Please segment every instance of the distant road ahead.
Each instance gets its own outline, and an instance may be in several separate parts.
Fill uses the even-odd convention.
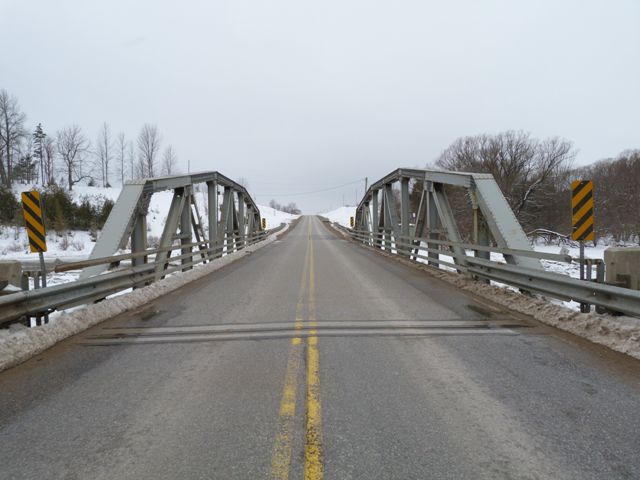
[[[640,363],[506,312],[412,268],[339,238],[313,217],[306,217],[279,241],[143,308],[108,321],[55,347],[19,367],[0,374],[0,478],[5,479],[299,479],[640,479]]]

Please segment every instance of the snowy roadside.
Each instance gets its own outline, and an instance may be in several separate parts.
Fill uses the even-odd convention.
[[[48,265],[57,262],[75,262],[86,260],[92,252],[96,238],[87,231],[69,230],[61,234],[49,228],[46,235],[48,251],[44,255]],[[23,226],[8,226],[0,225],[0,260],[18,260],[27,268],[39,268],[38,256],[29,252],[27,232]],[[162,233],[173,196],[173,191],[162,191],[152,196],[147,217],[148,242],[152,246],[157,243]],[[101,188],[76,185],[71,193],[72,198],[76,201],[86,200],[94,206],[108,199],[116,201],[122,189],[118,187]],[[272,229],[283,223],[287,224],[300,217],[258,204],[262,218],[266,220],[267,228]],[[61,273],[50,272],[47,277],[48,286],[76,280],[80,274],[80,270]],[[195,196],[199,211],[203,214],[201,220],[204,230],[208,230],[207,198],[205,190],[197,190]],[[21,186],[15,189],[15,195],[19,195],[19,190],[27,190],[29,186]],[[129,253],[128,248],[119,253]]]
[[[60,312],[53,321],[46,325],[29,329],[21,324],[14,324],[8,329],[0,330],[0,372],[21,363],[51,347],[60,341],[79,333],[103,321],[146,304],[193,281],[197,280],[273,242],[290,228],[288,222],[283,229],[262,241],[209,263],[198,265],[188,272],[173,274],[162,280],[143,288],[109,298],[105,301],[68,311]]]
[[[543,323],[571,333],[614,350],[631,356],[640,359],[640,319],[626,316],[615,316],[593,313],[585,314],[563,305],[555,303],[540,295],[527,296],[513,289],[502,286],[484,284],[470,279],[456,273],[407,260],[394,255],[375,250],[376,252],[391,256],[401,262],[423,269],[431,275],[459,288],[519,313],[527,315]]]
[[[544,269],[551,272],[567,275],[573,278],[579,278],[580,274],[578,261],[570,264],[562,262],[549,260],[542,260],[541,262]],[[336,223],[348,228],[350,217],[355,216],[356,207],[348,206],[343,206],[332,211],[320,214],[331,222]],[[567,254],[575,258],[579,258],[579,248],[569,246],[565,247],[535,243],[531,246],[535,251],[539,252],[559,254],[564,250]],[[585,251],[586,258],[597,259],[603,259],[606,246],[600,245],[594,246],[586,246]],[[549,299],[550,302],[562,305],[579,312],[580,305],[578,302],[570,301],[564,301],[556,299]],[[500,263],[504,263],[504,258],[502,254],[491,252],[491,260]],[[502,288],[517,290],[512,287],[498,282],[492,281],[491,283]],[[440,254],[440,258],[444,261],[453,263],[453,258],[445,254]],[[441,264],[440,269],[451,272],[456,270]],[[427,264],[427,260],[418,259],[418,262]],[[471,251],[466,252],[471,255]]]

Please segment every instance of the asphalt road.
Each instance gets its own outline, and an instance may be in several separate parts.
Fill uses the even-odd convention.
[[[640,363],[508,312],[459,291],[419,270],[358,246],[331,233],[316,217],[306,217],[279,241],[151,304],[102,324],[64,342],[24,364],[0,374],[0,479],[253,479],[258,478],[363,479],[640,479]]]

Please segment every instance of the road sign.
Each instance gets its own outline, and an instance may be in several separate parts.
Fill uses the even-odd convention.
[[[42,210],[42,206],[39,192],[35,190],[23,192],[21,196],[22,198],[23,214],[25,221],[29,240],[30,250],[33,253],[41,253],[47,251],[46,240],[46,234]]]
[[[267,226],[267,223],[266,218],[262,218],[261,221],[261,226],[263,230],[266,230]]]
[[[350,226],[352,229],[355,225],[355,218],[352,216],[350,216]]]
[[[576,241],[594,241],[595,237],[594,230],[594,213],[593,182],[590,180],[578,180],[572,182],[572,224],[573,228],[572,233],[572,239]]]

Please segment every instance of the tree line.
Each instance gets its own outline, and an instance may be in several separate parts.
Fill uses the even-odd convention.
[[[571,232],[571,180],[589,179],[594,181],[596,237],[610,239],[616,242],[640,242],[640,217],[637,206],[640,199],[640,150],[628,150],[613,158],[604,159],[585,167],[574,168],[576,151],[570,141],[557,137],[538,139],[525,132],[517,131],[508,131],[493,135],[478,135],[459,138],[446,148],[431,167],[447,170],[492,174],[499,185],[514,213],[527,233],[533,236],[537,235],[567,238]],[[448,194],[462,233],[468,240],[471,236],[472,216],[470,206],[471,200],[464,189],[448,188]],[[413,203],[419,201],[422,186],[415,184],[412,194]]]
[[[296,203],[292,202],[286,205],[279,204],[274,198],[269,203],[269,207],[287,213],[295,215],[301,214],[301,210],[297,207]]]
[[[0,88],[0,186],[10,188],[13,183],[39,184],[45,187],[56,185],[72,190],[79,182],[106,187],[116,183],[124,184],[128,180],[178,173],[178,158],[171,144],[162,149],[162,136],[155,124],[143,124],[136,138],[128,138],[124,131],[114,134],[108,123],[103,121],[93,143],[79,125],[72,124],[53,132],[47,132],[40,122],[31,131],[26,124],[27,117],[20,107],[18,99]]]

